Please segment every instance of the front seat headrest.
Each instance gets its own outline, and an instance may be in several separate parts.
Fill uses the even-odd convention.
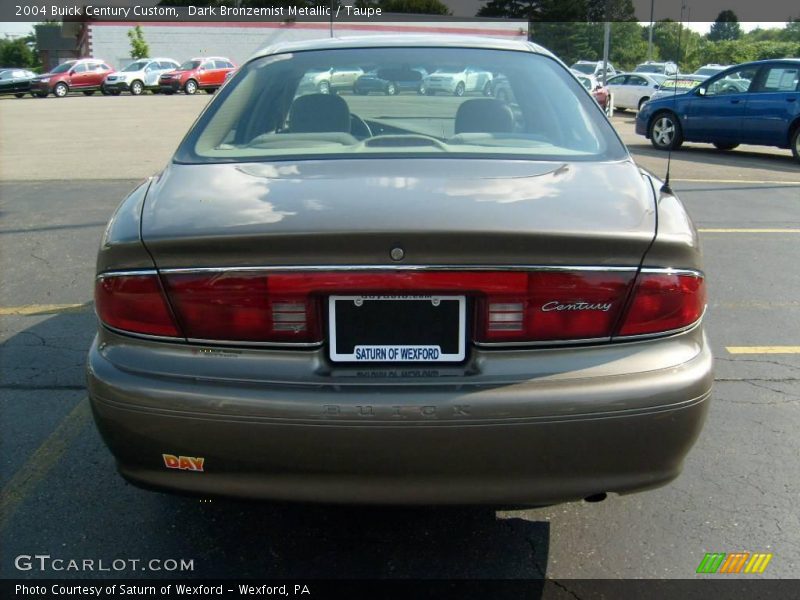
[[[296,133],[342,132],[349,133],[351,129],[349,106],[341,97],[333,94],[310,94],[296,98],[292,104],[289,117],[289,132]]]
[[[496,99],[487,98],[465,100],[458,108],[455,119],[455,134],[466,133],[512,133],[514,128],[514,116],[508,105]]]

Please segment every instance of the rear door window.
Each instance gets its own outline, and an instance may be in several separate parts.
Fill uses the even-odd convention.
[[[798,89],[800,68],[795,66],[781,65],[763,69],[756,83],[751,91],[756,92],[791,92]]]

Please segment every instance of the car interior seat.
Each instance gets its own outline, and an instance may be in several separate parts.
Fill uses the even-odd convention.
[[[288,132],[293,133],[350,132],[351,126],[350,112],[346,101],[334,94],[311,94],[298,97],[292,102],[288,122]]]
[[[511,133],[514,129],[514,115],[508,105],[496,99],[490,98],[480,98],[465,101],[458,108],[455,119],[455,134],[468,133]]]

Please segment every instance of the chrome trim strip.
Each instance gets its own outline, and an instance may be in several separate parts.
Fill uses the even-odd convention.
[[[607,336],[608,337],[562,340],[537,341],[529,342],[473,342],[473,346],[498,349],[507,348],[546,347],[551,347],[592,344],[607,343],[611,341],[611,337]]]
[[[108,325],[100,321],[98,316],[98,320],[101,326],[110,331],[116,334],[124,336],[150,340],[162,341],[177,342],[185,344],[187,339],[182,337],[163,336],[133,332],[119,329]]]
[[[652,339],[666,337],[687,332],[696,328],[701,324],[705,315],[706,310],[704,307],[704,310],[700,317],[693,323],[684,327],[666,331],[646,334],[641,334],[626,336],[616,336],[612,338],[612,342],[622,341],[622,342]]]
[[[642,267],[641,272],[647,274],[653,273],[658,274],[670,274],[692,276],[701,278],[705,278],[704,272],[694,269],[670,268]]]
[[[231,346],[259,347],[274,348],[285,348],[289,349],[308,348],[320,348],[324,343],[324,341],[303,343],[304,342],[271,342],[249,341],[213,340],[193,338],[186,338],[189,343],[212,346],[216,345]]]
[[[100,280],[107,278],[122,276],[134,276],[157,275],[158,271],[155,269],[143,269],[141,270],[110,271],[96,275],[96,280]]]
[[[559,266],[537,265],[413,265],[387,264],[385,265],[307,265],[293,266],[285,265],[263,266],[166,268],[159,270],[162,274],[226,272],[278,272],[291,271],[302,272],[309,271],[313,272],[324,271],[467,271],[585,271],[635,272],[639,270],[637,266]]]

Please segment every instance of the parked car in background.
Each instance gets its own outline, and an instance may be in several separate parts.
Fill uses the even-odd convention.
[[[201,89],[211,94],[224,83],[227,73],[233,71],[236,67],[232,61],[224,57],[197,57],[189,60],[180,65],[177,69],[163,73],[158,77],[158,89],[165,94],[171,94],[182,91],[191,96]]]
[[[647,61],[640,64],[634,69],[633,73],[643,73],[669,76],[678,74],[679,71],[676,63],[668,61],[664,62]]]
[[[466,93],[479,92],[487,96],[492,95],[493,91],[492,83],[494,74],[483,69],[470,66],[459,66],[440,67],[423,79],[423,93],[427,95],[434,95],[440,92],[451,94],[455,96],[462,96]]]
[[[411,91],[424,94],[423,78],[429,74],[422,68],[402,68],[396,69],[379,69],[373,70],[358,77],[354,84],[354,92],[361,95],[365,95],[371,92],[379,92],[388,95],[393,95],[405,91]]]
[[[51,93],[56,97],[63,98],[71,92],[81,91],[86,95],[91,95],[100,90],[106,77],[115,71],[107,63],[100,59],[91,58],[73,60],[63,63],[48,73],[35,77],[31,82],[31,92],[38,97],[45,97]]]
[[[576,76],[586,90],[590,92],[600,106],[609,117],[610,115],[612,107],[610,100],[610,94],[608,89],[592,75],[587,75],[579,72],[575,72]]]
[[[636,133],[647,137],[656,148],[666,150],[679,148],[684,141],[713,143],[720,150],[730,150],[741,144],[765,145],[791,149],[795,158],[800,162],[800,59],[774,59],[738,65],[708,79],[692,90],[675,98],[665,97],[647,103],[636,117]]]
[[[702,77],[704,80],[723,71],[728,69],[732,65],[707,64],[697,69],[693,74],[694,75]]]
[[[615,76],[608,80],[607,86],[613,97],[614,109],[626,109],[641,110],[641,108],[659,88],[661,83],[667,78],[663,75],[642,73],[628,73]]]
[[[123,91],[129,91],[133,95],[141,95],[146,89],[159,90],[159,78],[161,74],[179,69],[180,64],[172,58],[147,58],[134,61],[121,70],[107,76],[103,84],[103,89],[113,95],[118,95]]]
[[[18,99],[24,96],[31,90],[31,82],[37,75],[31,71],[23,69],[10,68],[12,69],[4,69],[0,70],[0,95],[7,95],[14,94]]]
[[[93,417],[120,473],[132,483],[160,490],[281,500],[402,505],[540,505],[652,489],[676,478],[708,415],[713,378],[713,357],[704,331],[705,289],[697,232],[681,202],[638,166],[595,102],[557,57],[533,43],[482,37],[388,36],[303,41],[272,46],[251,58],[199,115],[164,171],[135,189],[113,214],[100,245],[94,284],[98,327],[87,360],[87,386]],[[453,65],[461,61],[480,74],[505,75],[516,94],[517,110],[493,97],[408,98],[321,93],[297,94],[303,74],[364,63],[394,70],[405,64]]]
[[[688,92],[707,79],[706,77],[695,75],[677,75],[666,79],[660,84],[659,89],[654,92],[650,98],[651,101],[666,96],[671,96],[675,94],[682,94]]]
[[[335,93],[342,91],[354,91],[355,84],[359,77],[364,76],[364,71],[360,67],[352,66],[339,66],[311,71],[305,74],[302,78],[297,89],[298,94],[320,93],[324,94]]]
[[[587,61],[581,60],[570,66],[571,70],[596,77],[599,81],[603,81],[603,61]],[[607,63],[606,78],[607,79],[617,74],[617,71],[611,62]]]

